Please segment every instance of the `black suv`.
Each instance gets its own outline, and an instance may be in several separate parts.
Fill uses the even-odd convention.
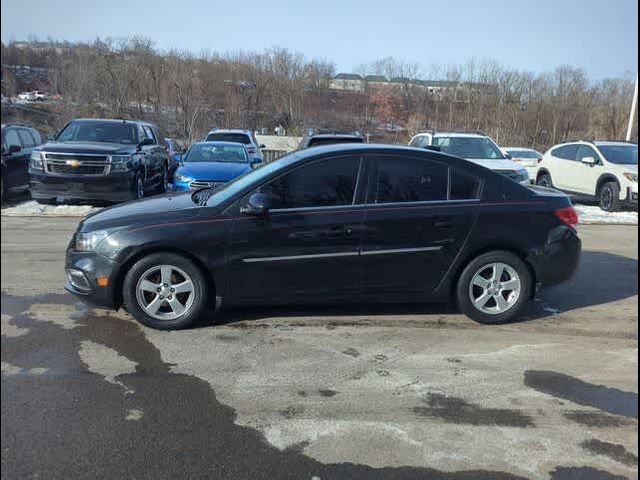
[[[0,189],[2,202],[6,195],[13,192],[28,190],[29,185],[28,178],[28,169],[29,161],[33,148],[42,143],[41,136],[37,130],[29,126],[15,123],[1,125],[2,148],[1,157],[1,185]]]
[[[139,121],[94,119],[76,119],[67,124],[51,141],[33,150],[29,168],[29,182],[31,195],[38,203],[53,204],[59,199],[68,200],[118,202],[142,198],[150,191],[163,192],[167,189],[169,177],[169,154],[155,125]]]
[[[302,140],[298,147],[298,150],[314,147],[337,144],[352,143],[365,143],[364,137],[358,133],[321,132],[315,132],[311,131],[304,135]]]

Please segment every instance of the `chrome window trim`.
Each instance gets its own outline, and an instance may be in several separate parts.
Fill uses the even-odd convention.
[[[327,211],[344,209],[350,211],[357,209],[365,209],[371,207],[415,206],[428,206],[438,204],[446,205],[451,204],[481,204],[481,199],[457,199],[455,200],[421,201],[417,202],[402,202],[380,203],[368,203],[354,204],[335,206],[310,207],[286,209],[274,209],[270,210],[270,213],[300,213],[320,211]]]
[[[303,260],[361,256],[383,255],[390,254],[412,253],[427,252],[433,252],[440,251],[445,247],[441,246],[432,246],[430,247],[404,248],[396,249],[372,250],[364,251],[360,250],[356,251],[321,254],[294,255],[290,256],[263,257],[249,258],[241,259],[245,263],[257,263],[281,261],[286,261]]]
[[[361,251],[361,255],[363,256],[382,255],[389,254],[412,253],[441,251],[443,248],[443,246],[434,246],[430,247],[404,248],[396,249],[373,250]]]

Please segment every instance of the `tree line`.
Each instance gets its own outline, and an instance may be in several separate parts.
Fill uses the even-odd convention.
[[[345,130],[356,130],[370,135],[371,140],[406,142],[410,136],[425,129],[483,131],[491,135],[502,145],[518,145],[544,148],[567,139],[621,139],[625,136],[634,80],[632,76],[591,81],[582,69],[562,65],[549,72],[535,73],[509,68],[492,61],[469,61],[463,65],[423,67],[389,58],[358,67],[356,72],[364,78],[371,74],[395,80],[382,84],[364,80],[360,90],[336,89],[331,81],[337,69],[330,61],[310,59],[284,48],[273,48],[260,52],[222,53],[204,50],[198,54],[180,51],[159,52],[148,38],[120,39],[99,39],[91,43],[29,42],[2,44],[2,94],[13,97],[25,83],[13,78],[7,66],[20,65],[43,68],[48,72],[46,84],[34,86],[58,95],[61,99],[52,106],[52,128],[60,128],[69,119],[82,116],[135,117],[156,122],[171,135],[191,141],[201,138],[211,127],[248,128],[272,133],[275,127],[282,126],[291,134],[300,134],[310,128]],[[420,80],[426,79],[446,81],[446,88],[428,88]],[[633,135],[637,141],[637,125]]]

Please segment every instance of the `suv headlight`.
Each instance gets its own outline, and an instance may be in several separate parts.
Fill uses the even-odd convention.
[[[30,168],[31,168],[35,170],[43,170],[44,168],[44,155],[42,152],[36,151],[32,151],[30,158]]]
[[[623,173],[624,177],[628,180],[635,183],[638,183],[638,174],[630,173]]]
[[[127,171],[131,169],[132,155],[111,155],[111,171],[114,172],[123,171]]]

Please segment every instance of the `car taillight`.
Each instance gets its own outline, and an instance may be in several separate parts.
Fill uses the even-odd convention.
[[[565,224],[574,229],[578,229],[577,228],[579,221],[579,217],[574,207],[569,207],[560,209],[555,212],[556,216],[565,223]]]

